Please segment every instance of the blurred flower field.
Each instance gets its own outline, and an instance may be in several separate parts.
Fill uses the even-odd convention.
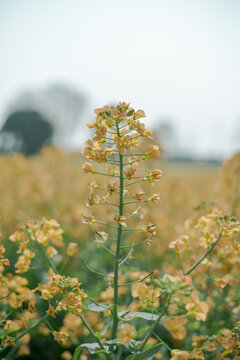
[[[240,261],[239,223],[240,211],[240,154],[236,154],[222,165],[176,164],[154,156],[149,162],[151,167],[163,170],[161,180],[152,185],[146,182],[133,184],[132,202],[129,206],[130,217],[115,216],[115,223],[132,228],[137,220],[138,227],[154,235],[146,239],[146,232],[129,232],[128,236],[123,235],[121,259],[124,263],[119,272],[119,322],[117,338],[119,350],[114,359],[170,359],[174,360],[197,359],[240,359],[240,285],[239,281]],[[104,205],[103,199],[97,201],[93,194],[96,188],[107,188],[110,200],[115,204],[118,194],[112,179],[98,177],[96,186],[92,170],[83,166],[84,160],[81,154],[67,154],[53,147],[43,148],[39,155],[28,157],[17,154],[0,157],[0,218],[1,240],[0,251],[1,273],[0,301],[1,321],[1,353],[2,359],[110,359],[107,348],[112,349],[110,319],[114,312],[113,303],[113,255],[116,250],[116,243],[111,242],[101,224],[87,226],[81,221],[83,214],[86,223],[91,223],[91,217],[104,219],[104,223],[112,223],[112,207]],[[164,311],[163,316],[146,344],[145,356],[138,355],[138,346],[158,314]],[[107,168],[105,163],[96,164],[96,172]],[[142,147],[145,153],[149,147],[149,140],[144,140]],[[147,173],[149,165],[141,164],[141,173]],[[129,169],[124,173],[130,181],[133,176]]]

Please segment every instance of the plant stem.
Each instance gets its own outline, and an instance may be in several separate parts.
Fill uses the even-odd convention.
[[[56,274],[58,274],[58,272],[54,264],[50,259],[49,256],[48,256],[43,248],[43,246],[37,242],[39,246],[41,252],[47,261],[49,265],[50,269],[51,267],[55,273]]]
[[[119,222],[118,227],[117,240],[116,247],[116,251],[114,261],[114,298],[113,315],[113,319],[112,330],[111,339],[115,339],[117,334],[118,318],[118,313],[117,315],[118,307],[118,284],[119,266],[120,250],[122,231],[122,226]],[[120,181],[119,202],[119,215],[123,217],[123,190],[124,186],[123,173],[123,157],[119,152],[119,171]],[[119,127],[118,123],[117,126],[117,135],[120,136]],[[110,350],[113,351],[113,345],[111,345]]]
[[[172,350],[158,335],[154,333],[154,335],[158,340],[160,343],[161,344],[162,343],[170,352]]]
[[[224,229],[222,229],[219,234],[217,239],[210,247],[207,251],[200,259],[196,261],[194,265],[186,272],[185,271],[184,275],[188,275],[189,274],[204,260],[217,244],[221,238],[223,230]]]
[[[31,327],[25,330],[14,339],[14,343],[15,343],[20,339],[26,334],[46,320],[46,319],[49,315],[47,314],[45,315],[31,326]],[[8,344],[0,349],[0,353],[1,353],[7,349],[8,347],[9,349],[10,344]]]
[[[99,344],[100,348],[104,350],[104,346],[102,344],[100,340],[95,334],[91,327],[86,320],[81,314],[80,317],[82,321],[86,327],[89,331],[92,336],[96,341]]]
[[[84,258],[80,258],[80,259],[82,263],[86,268],[87,270],[97,275],[104,277],[113,278],[113,276],[106,274],[95,271],[91,269],[83,259]]]
[[[171,297],[173,295],[169,295],[168,299],[161,313],[160,313],[158,317],[146,335],[140,348],[140,350],[141,352],[144,348],[149,339],[155,331],[162,317],[168,308],[170,303]],[[135,360],[138,354],[140,353],[136,354],[135,355],[132,359],[133,360]]]

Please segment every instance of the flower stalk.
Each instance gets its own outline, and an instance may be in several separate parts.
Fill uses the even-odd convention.
[[[118,309],[118,287],[119,269],[119,265],[120,249],[121,245],[122,229],[122,224],[120,223],[119,222],[118,227],[117,239],[116,250],[114,260],[114,298],[113,317],[112,332],[111,339],[115,339],[116,337],[118,322],[118,317],[117,313]],[[124,211],[123,198],[124,183],[123,168],[123,158],[121,154],[119,152],[119,171],[120,175],[119,196],[119,216],[123,216]],[[119,126],[117,123],[117,131],[118,137],[120,134],[119,130]]]

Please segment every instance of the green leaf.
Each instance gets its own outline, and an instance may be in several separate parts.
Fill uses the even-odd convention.
[[[133,354],[127,357],[126,360],[152,360],[154,357],[160,350],[162,346],[162,344],[159,344],[155,346],[150,348],[149,349],[142,352],[138,354]]]
[[[89,310],[97,312],[103,312],[111,306],[107,304],[97,303],[96,304],[94,303],[90,304],[89,303],[88,308]]]
[[[106,343],[109,344],[121,344],[119,345],[123,344],[117,339],[113,339],[111,340],[107,340]]]
[[[74,354],[73,355],[73,360],[78,360],[79,358],[80,353],[82,349],[81,345],[79,345],[75,350]]]
[[[141,318],[146,320],[153,321],[157,320],[158,316],[158,315],[146,312],[131,312],[129,313],[124,317],[122,319],[127,321],[130,320],[137,318]]]
[[[99,344],[96,342],[92,343],[85,343],[80,345],[76,348],[73,356],[73,360],[78,360],[80,353],[83,348],[87,348],[91,355],[92,354],[107,354],[109,349],[109,347],[108,346],[104,346],[104,350],[100,348]]]
[[[137,332],[137,336],[138,338],[143,336],[149,329],[149,325],[144,325],[144,326],[138,329]]]

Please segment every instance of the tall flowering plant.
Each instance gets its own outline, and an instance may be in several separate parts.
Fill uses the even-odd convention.
[[[149,348],[145,349],[159,322],[169,306],[173,292],[178,290],[187,291],[188,284],[179,282],[175,284],[168,278],[160,284],[147,285],[154,273],[140,274],[132,281],[126,283],[126,274],[121,277],[120,268],[132,255],[135,246],[150,242],[152,238],[156,233],[156,225],[149,222],[137,227],[131,227],[132,217],[136,214],[140,219],[144,218],[144,211],[139,205],[146,203],[156,204],[160,202],[160,197],[158,193],[154,193],[147,196],[144,191],[134,188],[137,184],[146,182],[152,185],[161,179],[162,171],[158,169],[149,170],[146,174],[137,173],[140,162],[159,157],[159,146],[150,144],[146,151],[141,152],[141,143],[144,138],[151,138],[152,132],[139,119],[146,117],[143,110],[135,110],[126,103],[121,103],[115,107],[106,106],[95,110],[96,118],[88,127],[95,130],[93,140],[88,140],[82,151],[84,157],[98,165],[94,165],[89,162],[84,162],[83,169],[85,173],[104,176],[109,180],[105,187],[100,187],[94,178],[90,184],[90,192],[87,205],[91,207],[98,205],[109,206],[113,211],[109,223],[101,219],[96,219],[93,213],[82,216],[82,222],[86,224],[97,225],[98,229],[94,232],[97,243],[113,256],[113,274],[98,274],[110,280],[112,292],[112,302],[111,306],[104,304],[97,304],[96,311],[105,310],[110,310],[111,320],[109,324],[110,332],[109,339],[104,339],[100,346],[102,352],[106,353],[107,358],[111,359],[116,355],[120,359],[123,352],[130,352],[128,359],[139,359],[158,353],[162,343]],[[148,330],[142,340],[134,341],[138,331],[128,321],[136,317],[152,321],[152,325]],[[124,284],[124,287],[131,286],[133,296],[138,297],[139,301],[126,308],[122,313],[119,301],[121,293],[120,289]],[[144,239],[127,244],[126,235],[135,232],[137,240],[140,231],[144,234]],[[143,303],[148,311],[155,309],[155,314],[148,312],[131,312],[130,309],[143,309]],[[160,307],[161,311],[157,311],[162,286],[164,305]],[[94,350],[92,346],[85,346],[93,353],[99,351],[99,342]],[[104,171],[99,169],[99,163],[109,165]],[[89,271],[93,271],[88,266],[82,258],[83,263]],[[126,248],[130,249],[126,254]],[[159,276],[155,272],[155,277]],[[80,350],[84,345],[80,345]]]

